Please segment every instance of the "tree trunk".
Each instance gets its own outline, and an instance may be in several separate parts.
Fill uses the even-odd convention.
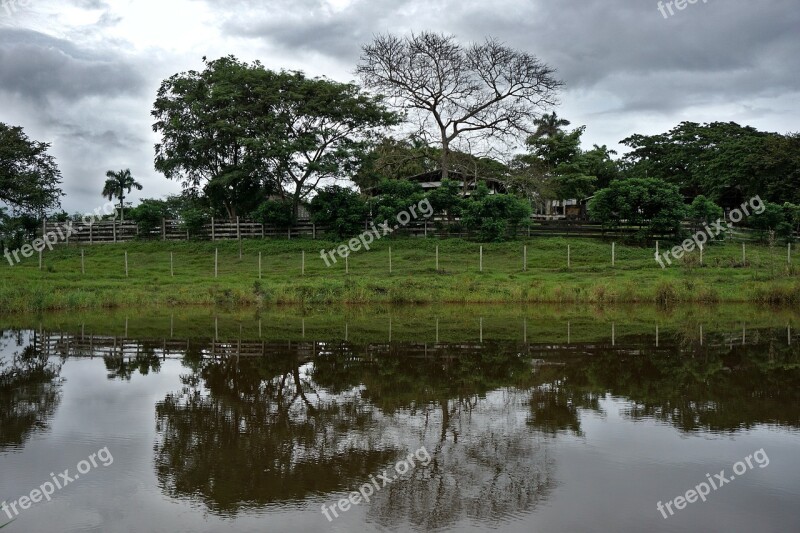
[[[449,168],[450,164],[449,151],[449,141],[447,137],[446,131],[442,128],[442,152],[440,160],[441,172],[441,177],[442,181],[449,178]]]

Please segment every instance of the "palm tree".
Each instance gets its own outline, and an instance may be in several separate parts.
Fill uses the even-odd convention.
[[[556,112],[554,111],[550,114],[546,114],[539,118],[534,120],[534,124],[538,127],[533,137],[554,137],[561,131],[562,127],[570,126],[571,122],[565,119],[558,118]]]
[[[130,168],[116,172],[110,170],[106,173],[107,179],[102,192],[102,196],[112,200],[116,197],[120,202],[120,210],[121,220],[124,221],[124,201],[126,192],[130,193],[132,189],[142,190],[142,185],[135,181],[131,174]]]

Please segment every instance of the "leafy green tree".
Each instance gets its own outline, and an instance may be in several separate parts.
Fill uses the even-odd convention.
[[[252,213],[252,217],[256,220],[265,224],[273,225],[282,228],[287,228],[294,224],[296,218],[294,212],[292,203],[284,200],[268,200],[261,203],[256,210]]]
[[[311,220],[316,224],[327,227],[337,238],[344,239],[354,236],[364,229],[364,225],[368,211],[366,203],[359,193],[351,189],[334,185],[323,188],[311,201],[310,206]]]
[[[167,205],[165,201],[158,199],[143,199],[139,205],[129,211],[130,218],[137,222],[140,236],[148,237],[161,227],[163,219],[167,218],[168,214]]]
[[[375,220],[380,222],[393,220],[397,215],[424,200],[426,195],[422,188],[418,183],[401,180],[383,180],[378,187],[378,196],[372,201],[371,210]]]
[[[136,181],[132,176],[130,169],[126,169],[115,172],[110,170],[106,174],[107,179],[102,192],[102,196],[111,200],[115,198],[119,199],[120,205],[120,219],[124,222],[124,205],[125,195],[130,193],[134,189],[141,191],[144,187]]]
[[[638,236],[644,239],[657,234],[680,235],[682,221],[686,215],[686,207],[677,186],[665,182],[654,178],[632,178],[615,181],[608,188],[598,191],[589,203],[588,207],[590,216],[593,220],[602,224],[605,228],[614,229],[623,225],[639,227]]]
[[[759,131],[752,127],[731,123],[698,124],[693,122],[683,122],[668,132],[650,136],[637,134],[620,141],[631,148],[624,158],[624,172],[626,177],[650,177],[662,179],[678,186],[684,195],[692,197],[702,194],[724,207],[734,208],[750,198],[761,194],[764,199],[778,203],[800,201],[800,155],[800,138],[796,135],[782,136],[778,134]]]
[[[512,195],[502,194],[491,195],[485,184],[481,183],[465,205],[463,212],[463,223],[466,228],[477,233],[478,238],[482,241],[502,241],[514,235],[517,229],[531,214],[531,208],[528,202]]]
[[[291,199],[295,212],[303,199],[311,195],[324,180],[335,179],[355,173],[367,148],[376,137],[376,130],[397,124],[398,118],[384,107],[380,98],[363,94],[357,86],[319,78],[311,79],[299,72],[273,72],[257,61],[249,65],[230,56],[207,62],[205,71],[176,74],[162,83],[152,113],[156,120],[154,130],[162,134],[163,140],[156,147],[156,168],[169,178],[180,180],[186,189],[201,190],[214,197],[231,218],[258,205],[243,206],[247,201],[278,192]]]
[[[44,211],[58,207],[63,193],[60,187],[61,175],[54,158],[47,152],[51,145],[29,139],[21,127],[13,127],[0,122],[0,201],[6,204],[14,210],[40,214]]]
[[[760,214],[752,214],[747,220],[747,224],[752,228],[759,232],[761,239],[765,239],[770,231],[774,231],[777,236],[787,239],[791,239],[794,228],[794,220],[795,212],[791,204],[788,206],[775,204],[770,202],[765,202],[765,210]]]
[[[512,166],[510,190],[521,192],[531,200],[547,200],[582,199],[591,195],[598,187],[606,187],[619,176],[619,165],[611,156],[617,153],[604,146],[594,145],[593,150],[585,151],[581,150],[581,138],[585,130],[583,126],[568,132],[561,129],[560,125],[569,125],[568,121],[558,120],[555,116],[550,116],[541,125],[542,130],[527,139],[529,153],[517,157]]]
[[[724,212],[721,207],[703,195],[699,195],[693,200],[688,209],[688,216],[693,222],[697,231],[704,225],[710,224],[723,218]],[[724,238],[724,234],[717,237]]]
[[[446,226],[439,225],[440,228],[448,231],[461,229],[455,223],[456,220],[461,218],[467,201],[461,193],[461,189],[456,181],[449,180],[443,180],[440,187],[430,192],[428,197],[434,212],[440,214],[446,218],[447,222]]]

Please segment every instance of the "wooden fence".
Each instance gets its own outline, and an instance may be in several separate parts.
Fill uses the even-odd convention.
[[[276,239],[308,238],[315,239],[325,236],[328,229],[308,221],[300,221],[287,228],[243,220],[223,221],[213,220],[195,232],[190,231],[179,221],[163,219],[159,227],[144,232],[137,223],[128,221],[105,220],[92,223],[74,222],[54,222],[45,220],[37,232],[40,236],[50,234],[54,235],[58,243],[94,244],[128,242],[137,239],[171,241],[203,240]],[[621,227],[613,231],[605,229],[601,225],[569,220],[545,220],[532,217],[526,224],[519,225],[511,234],[516,237],[575,237],[624,239],[633,235],[638,231],[639,227]],[[450,220],[440,217],[435,217],[429,220],[409,222],[405,227],[392,228],[394,234],[416,237],[446,238],[450,237],[469,238],[472,234],[464,230],[458,220]],[[762,236],[751,230],[738,228],[728,236],[737,241],[751,241],[760,240]],[[370,220],[364,220],[365,231],[379,224]],[[669,240],[669,235],[654,235],[653,239]],[[694,232],[690,225],[685,225],[685,230]]]

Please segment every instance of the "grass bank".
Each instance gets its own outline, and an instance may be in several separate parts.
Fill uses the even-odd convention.
[[[12,267],[5,261],[0,268],[0,313],[151,306],[222,305],[413,303],[584,303],[751,302],[777,304],[800,304],[800,271],[787,263],[787,249],[748,245],[746,265],[742,260],[741,244],[713,245],[706,250],[702,267],[697,252],[664,270],[655,262],[653,249],[616,244],[616,264],[612,265],[612,243],[590,239],[536,238],[527,241],[483,245],[483,272],[480,268],[479,244],[460,240],[394,239],[378,242],[368,253],[362,250],[328,268],[320,256],[320,249],[333,249],[339,242],[303,240],[244,240],[240,259],[238,242],[143,242],[60,248],[45,252],[42,271],[36,256]],[[523,271],[523,246],[527,246],[528,268]],[[219,252],[218,274],[215,278],[215,250]],[[439,250],[439,270],[436,266],[436,246]],[[305,251],[305,273],[301,264]],[[259,252],[262,275],[259,279]]]

